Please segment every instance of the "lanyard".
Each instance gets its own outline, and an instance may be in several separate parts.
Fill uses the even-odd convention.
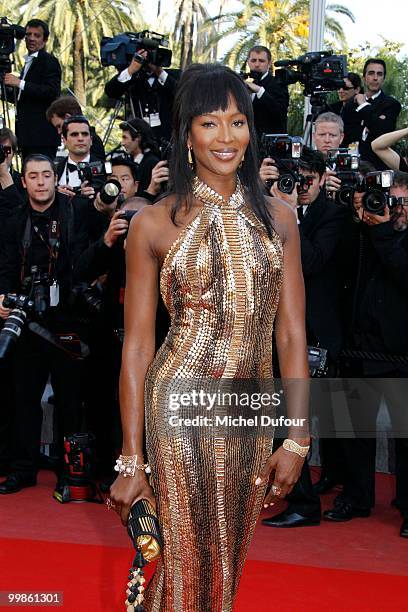
[[[21,282],[23,282],[25,277],[25,267],[27,259],[27,255],[32,243],[32,232],[34,232],[43,243],[47,249],[49,255],[48,272],[49,281],[52,283],[55,279],[55,269],[60,247],[60,222],[56,219],[50,217],[48,231],[48,240],[45,239],[38,226],[33,224],[32,221],[31,214],[29,214],[27,220],[24,233],[23,242],[23,250],[21,272]]]

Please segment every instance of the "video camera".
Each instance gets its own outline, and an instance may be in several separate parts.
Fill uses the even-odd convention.
[[[332,169],[336,171],[336,175],[341,181],[340,189],[335,194],[335,202],[343,206],[352,207],[353,205],[354,193],[359,190],[361,183],[361,178],[359,172],[360,159],[359,155],[345,148],[333,149],[328,151],[327,165]]]
[[[285,134],[263,134],[261,138],[261,150],[262,158],[271,157],[279,171],[280,175],[276,185],[282,193],[291,194],[295,187],[298,182],[300,189],[304,189],[310,184],[308,178],[299,172],[300,162],[300,158],[302,151],[302,141],[300,137],[292,137]],[[269,188],[273,184],[273,180],[269,180],[265,182]]]
[[[21,26],[10,23],[7,17],[0,17],[0,78],[2,78],[5,74],[11,72],[13,62],[10,58],[10,55],[14,53],[15,49],[15,39],[23,39],[25,36],[25,28]]]
[[[100,46],[101,62],[102,66],[114,66],[120,70],[126,68],[130,63],[135,54],[139,51],[143,49],[147,51],[146,63],[151,63],[157,66],[168,67],[171,65],[172,55],[172,51],[168,48],[169,42],[165,35],[147,30],[138,33],[126,32],[113,37],[103,37]]]
[[[344,79],[347,75],[347,61],[345,55],[333,55],[333,51],[325,51],[309,52],[295,59],[275,61],[274,66],[283,69],[275,71],[276,78],[286,85],[294,84],[298,82],[304,85],[304,96],[315,95],[337,90],[344,85]],[[297,66],[299,70],[294,70],[287,68],[289,66]]]

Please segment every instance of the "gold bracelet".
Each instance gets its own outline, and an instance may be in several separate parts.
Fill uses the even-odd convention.
[[[310,448],[310,444],[309,446],[302,446],[290,439],[285,439],[282,445],[284,449],[290,452],[293,452],[304,458],[306,457]]]

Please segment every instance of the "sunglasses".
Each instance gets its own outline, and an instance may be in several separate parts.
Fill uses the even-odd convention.
[[[348,86],[344,84],[345,85],[343,85],[339,88],[345,91],[348,91],[354,89],[354,86]]]

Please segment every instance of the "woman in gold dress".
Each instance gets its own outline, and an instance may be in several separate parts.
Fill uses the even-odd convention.
[[[123,429],[123,455],[143,464],[143,434],[146,430],[147,457],[152,471],[151,487],[143,470],[137,468],[133,477],[118,476],[111,490],[111,501],[125,525],[132,503],[145,498],[156,507],[164,541],[163,553],[146,594],[145,609],[157,612],[227,612],[232,610],[246,554],[262,504],[273,503],[274,495],[286,496],[299,476],[309,439],[289,430],[289,443],[272,454],[273,428],[261,427],[252,437],[203,427],[170,426],[170,418],[175,413],[169,403],[170,392],[196,387],[200,379],[228,382],[249,379],[272,379],[272,334],[274,326],[282,378],[304,380],[308,377],[304,323],[304,294],[297,223],[292,209],[276,198],[265,198],[259,179],[251,98],[239,76],[221,65],[193,65],[186,70],[180,81],[175,102],[172,159],[170,163],[169,195],[134,216],[127,240],[127,280],[125,304],[125,337],[120,385],[120,399]],[[171,316],[171,329],[156,356],[154,334],[158,287]],[[305,413],[305,396],[296,392],[288,394],[288,416]],[[265,499],[266,488],[271,471],[275,481]]]

